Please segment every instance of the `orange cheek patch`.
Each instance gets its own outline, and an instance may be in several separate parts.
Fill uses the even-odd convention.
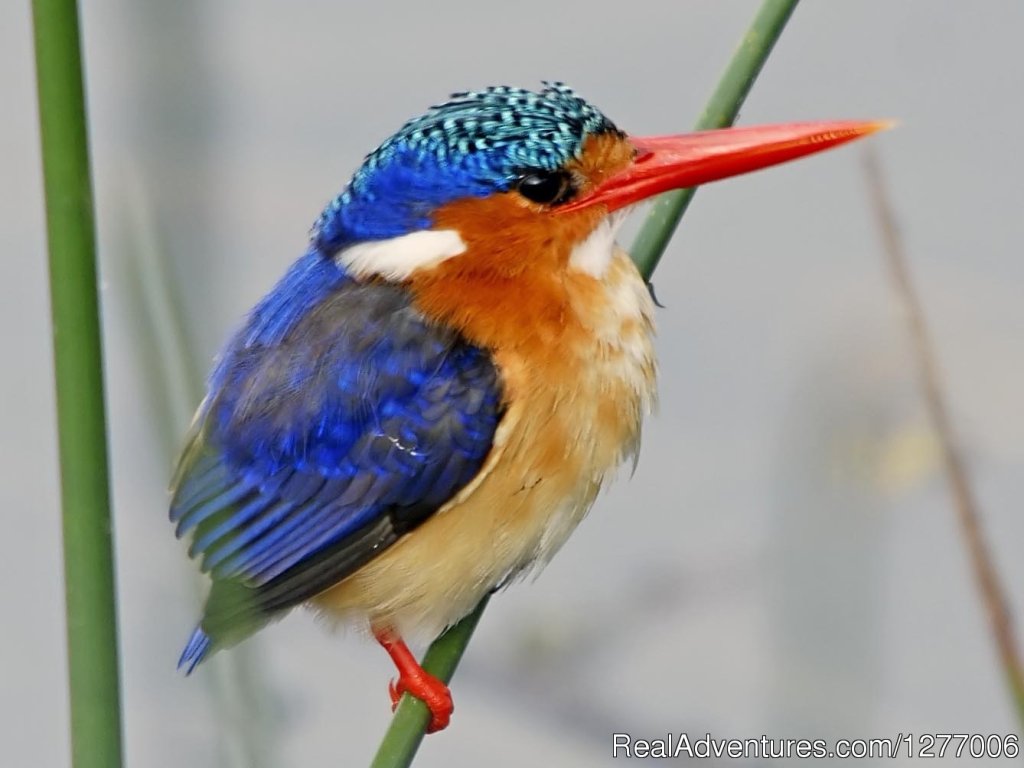
[[[515,277],[528,270],[553,269],[565,264],[574,244],[586,237],[601,217],[601,212],[584,211],[572,216],[559,217],[524,199],[515,192],[505,192],[482,198],[469,198],[450,203],[435,214],[435,228],[456,230],[467,245],[466,258],[453,260],[437,271],[453,276],[461,272],[486,272],[501,276]]]
[[[557,346],[571,325],[563,276],[574,244],[591,232],[601,214],[585,211],[573,216],[556,217],[523,200],[515,191],[480,199],[465,199],[446,206],[435,216],[435,227],[456,229],[466,244],[466,252],[434,267],[414,274],[408,282],[420,309],[431,318],[455,326],[474,342],[493,348],[530,346],[540,348]]]
[[[532,349],[536,355],[556,368],[564,367],[564,344],[577,342],[586,331],[581,327],[571,302],[590,292],[596,301],[607,301],[598,282],[567,268],[575,246],[587,238],[607,213],[600,206],[560,215],[511,191],[482,198],[464,198],[442,207],[434,215],[434,229],[454,229],[466,244],[466,251],[431,268],[415,272],[407,282],[420,309],[429,317],[457,328],[475,343],[491,348]],[[611,135],[589,137],[580,158],[567,167],[580,182],[582,193],[631,162],[634,147],[625,139]]]
[[[434,215],[434,229],[454,229],[468,246],[465,257],[450,261],[436,271],[439,280],[466,272],[485,272],[500,276],[516,277],[525,271],[552,270],[564,267],[574,246],[586,238],[605,214],[604,209],[583,210],[564,215],[527,200],[513,190],[483,198],[467,198],[455,201],[439,209]],[[607,134],[587,138],[580,158],[571,162],[566,168],[577,181],[581,195],[631,163],[634,150],[628,140]]]

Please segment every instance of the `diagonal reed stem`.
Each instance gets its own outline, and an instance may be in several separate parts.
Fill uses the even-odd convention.
[[[877,152],[869,147],[865,153],[865,174],[890,278],[907,324],[916,365],[927,409],[941,446],[944,469],[956,512],[963,540],[1001,664],[1004,678],[1011,694],[1020,726],[1024,731],[1024,668],[1009,606],[1010,602],[984,535],[978,503],[959,446],[946,401],[940,368],[924,315],[924,309],[911,277],[904,246],[893,208],[888,196]]]
[[[409,766],[412,762],[423,738],[430,719],[429,710],[422,701],[409,695],[404,695],[396,710],[390,727],[372,763],[370,768],[393,768]],[[474,611],[448,630],[432,643],[422,661],[422,667],[446,683],[450,682],[489,600],[489,596],[479,603]]]
[[[695,126],[696,131],[732,127],[751,88],[795,8],[799,0],[765,0],[740,43]],[[696,187],[661,194],[653,203],[631,249],[632,258],[646,279],[650,279],[684,213],[695,195]]]
[[[799,0],[765,0],[739,45],[697,124],[698,129],[722,128],[732,125],[749,91],[796,6]],[[632,248],[632,256],[645,280],[650,279],[670,239],[694,194],[694,188],[664,194],[655,201]],[[370,768],[405,768],[412,764],[429,720],[427,705],[410,695],[404,694]],[[434,642],[423,659],[423,668],[446,682],[450,681],[488,602],[486,598],[473,611]]]
[[[75,0],[33,0],[33,13],[40,125],[46,206],[62,500],[72,761],[74,768],[113,768],[121,765],[122,757],[114,566],[110,506],[94,220],[78,15]]]

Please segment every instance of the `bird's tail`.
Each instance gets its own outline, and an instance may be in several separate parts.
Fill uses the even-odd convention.
[[[213,583],[200,623],[193,632],[179,659],[178,668],[188,675],[214,652],[234,646],[274,619],[282,617],[287,611],[265,614],[254,601],[258,595],[255,589],[237,580],[225,579]]]
[[[190,675],[194,668],[208,656],[212,649],[212,640],[200,626],[196,627],[180,657],[177,665],[179,670],[184,670],[185,675]]]

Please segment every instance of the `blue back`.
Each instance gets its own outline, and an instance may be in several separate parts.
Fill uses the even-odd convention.
[[[216,647],[252,632],[272,614],[306,600],[340,580],[439,508],[476,474],[487,457],[502,409],[501,384],[490,355],[451,331],[428,323],[399,286],[354,282],[330,260],[313,250],[297,262],[227,347],[213,377],[196,432],[180,463],[171,510],[179,535],[192,534],[191,552],[214,577],[214,586],[201,629]]]

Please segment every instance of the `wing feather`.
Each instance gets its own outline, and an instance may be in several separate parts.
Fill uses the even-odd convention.
[[[214,579],[200,630],[210,641],[193,638],[182,660],[191,667],[211,650],[236,642],[279,613],[336,584],[426,518],[470,482],[486,460],[503,410],[500,378],[491,357],[449,330],[428,323],[400,287],[332,278],[329,291],[302,281],[323,281],[326,267],[300,262],[278,287],[312,299],[308,311],[297,313],[272,292],[225,351],[175,476],[170,515],[179,536],[191,535],[190,553]]]

